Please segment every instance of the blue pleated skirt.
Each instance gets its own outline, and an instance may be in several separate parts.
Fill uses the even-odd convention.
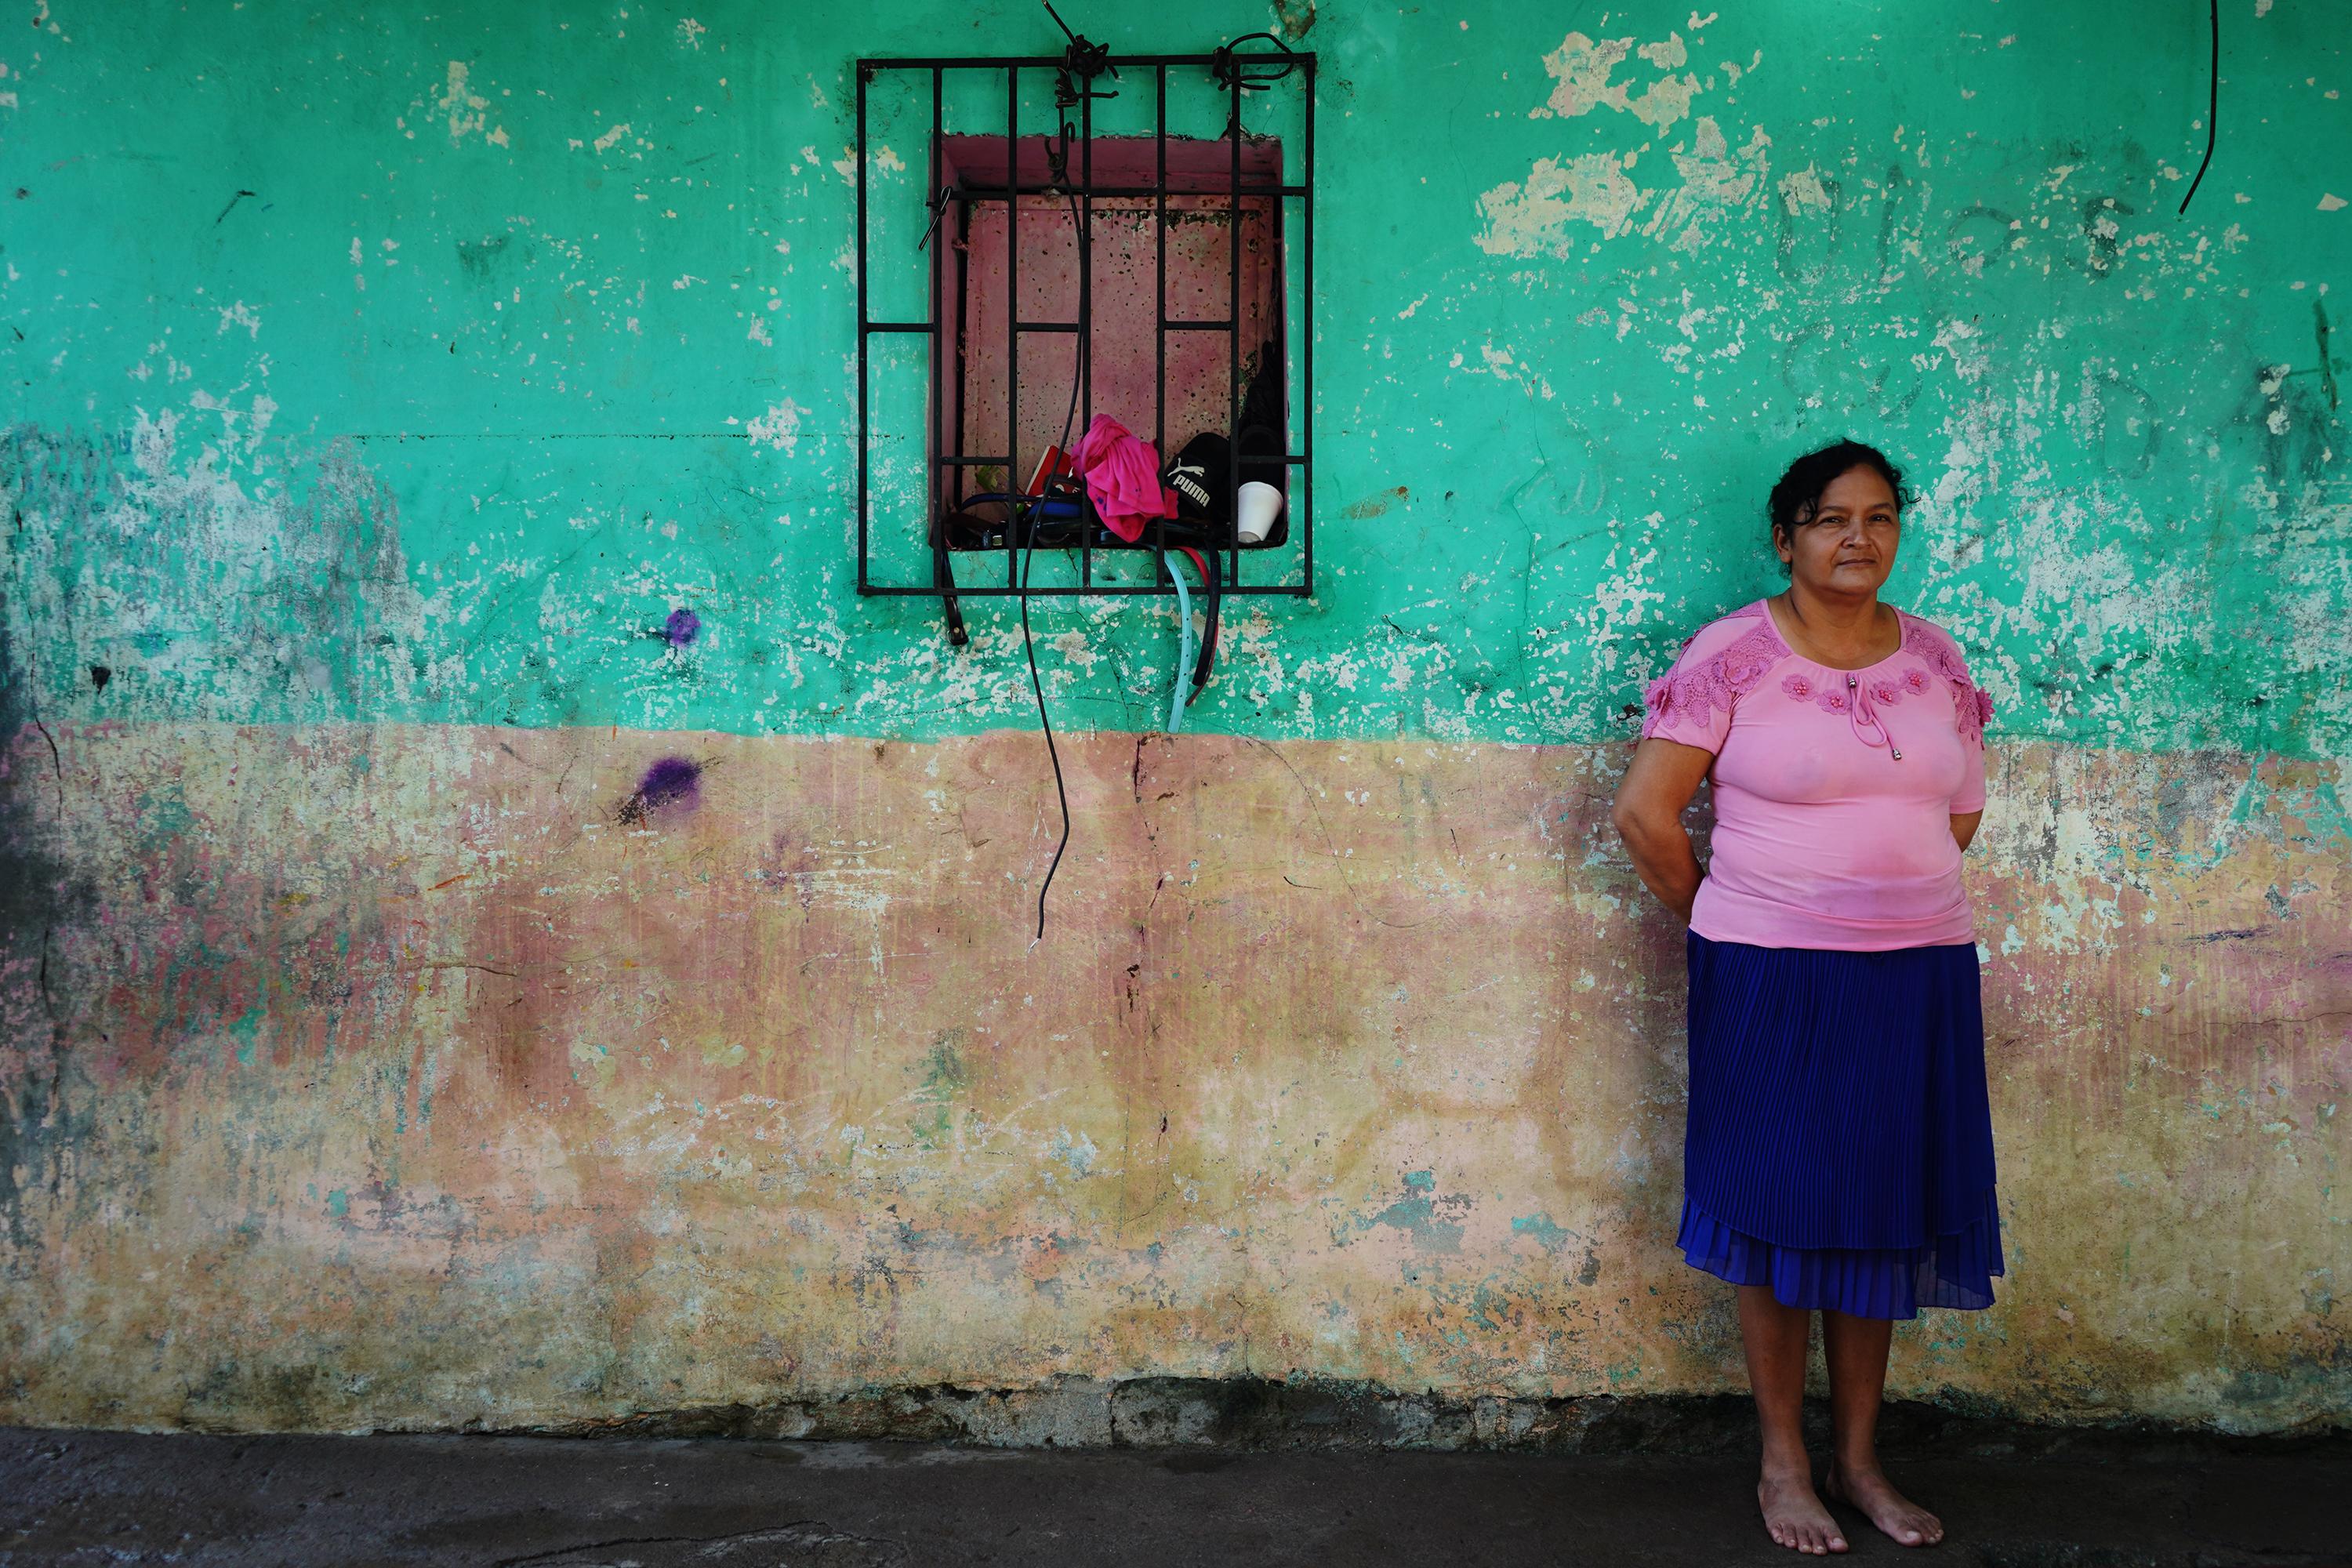
[[[1991,1279],[2003,1273],[1976,950],[1967,943],[1874,952],[1771,948],[1712,941],[1692,931],[1688,937],[1689,1095],[1680,1245],[1689,1264],[1738,1285],[1769,1286],[1784,1305],[1880,1319],[1912,1319],[1922,1307],[1980,1309],[1992,1302]]]

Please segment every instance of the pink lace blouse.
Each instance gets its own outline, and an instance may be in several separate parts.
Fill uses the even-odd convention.
[[[1932,623],[1905,614],[1898,652],[1862,670],[1843,671],[1801,658],[1788,647],[1761,600],[1711,622],[1688,639],[1672,668],[1648,689],[1643,734],[1711,752],[1716,819],[1709,866],[1696,895],[1690,928],[1706,939],[1770,947],[1877,951],[1972,942],[1972,917],[1948,816],[1980,810],[1985,801],[1982,728],[1992,713],[1990,699],[1971,682],[1957,642]]]

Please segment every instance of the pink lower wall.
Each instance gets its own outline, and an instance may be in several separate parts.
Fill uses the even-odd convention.
[[[1037,738],[1010,733],[914,745],[633,731],[63,726],[7,759],[55,899],[44,950],[7,958],[0,1079],[45,1111],[7,1153],[0,1421],[168,1426],[529,1426],[938,1384],[1017,1391],[1070,1376],[1267,1377],[1474,1398],[1695,1393],[1739,1386],[1729,1295],[1673,1253],[1682,1107],[1680,935],[1643,902],[1604,819],[1623,749],[1105,735],[1064,741],[1076,825],[1043,942],[1030,946],[1035,889],[1058,826]],[[2000,746],[1988,828],[1973,854],[2011,1276],[1991,1312],[1927,1317],[1899,1334],[1895,1388],[2061,1420],[2137,1415],[2266,1430],[2326,1419],[2352,1393],[2335,1288],[2351,1265],[2342,1108],[2352,1048],[2352,864],[2333,764]]]

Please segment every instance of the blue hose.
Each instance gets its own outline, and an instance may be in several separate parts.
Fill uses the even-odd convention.
[[[1168,732],[1173,734],[1181,731],[1184,703],[1185,685],[1193,660],[1192,623],[1189,593],[1181,573],[1172,568],[1163,549],[1160,553],[1161,568],[1174,583],[1179,604],[1180,627],[1180,653],[1171,690]]]

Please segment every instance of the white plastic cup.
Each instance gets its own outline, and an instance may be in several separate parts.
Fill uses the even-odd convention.
[[[1273,485],[1260,481],[1250,481],[1240,485],[1237,500],[1239,513],[1236,531],[1237,537],[1242,543],[1254,544],[1263,542],[1270,532],[1284,506],[1283,493]]]

